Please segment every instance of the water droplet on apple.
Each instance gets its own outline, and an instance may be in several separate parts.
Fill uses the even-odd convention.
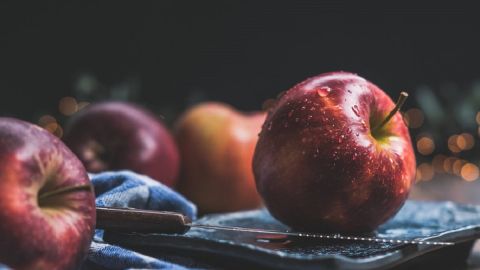
[[[289,119],[291,116],[292,116],[294,111],[292,109],[288,114]]]
[[[301,110],[305,110],[306,108],[307,107],[303,106],[302,105]]]
[[[267,126],[267,130],[270,131],[272,128],[272,122],[269,122]]]
[[[362,118],[361,123],[362,125],[366,130],[367,126],[364,120]]]
[[[354,134],[358,137],[359,137],[359,133],[357,132]]]
[[[296,117],[295,120],[295,122],[299,122],[300,118]]]
[[[324,86],[317,89],[317,94],[321,97],[325,97],[329,95],[332,89],[331,88],[327,86]]]
[[[338,143],[342,143],[344,138],[346,137],[343,135],[342,135],[338,137]]]
[[[311,120],[313,116],[312,115],[308,115],[307,118],[309,120]]]
[[[348,93],[352,93],[352,92],[349,88],[348,91],[347,89]]]
[[[360,117],[359,109],[357,105],[354,105],[352,108],[352,110],[355,114],[356,116]]]

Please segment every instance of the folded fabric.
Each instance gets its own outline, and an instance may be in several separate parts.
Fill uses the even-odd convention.
[[[154,210],[173,211],[183,213],[192,219],[196,219],[196,206],[181,195],[164,185],[146,176],[141,175],[128,171],[120,171],[118,172],[106,172],[98,174],[91,174],[90,177],[95,189],[97,206],[126,207]],[[83,269],[97,268],[104,269],[188,269],[177,264],[151,257],[117,246],[108,244],[103,241],[103,230],[96,230],[95,236],[90,248],[87,260]]]

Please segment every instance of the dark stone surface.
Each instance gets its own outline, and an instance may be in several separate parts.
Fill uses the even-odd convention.
[[[480,236],[480,206],[458,204],[451,202],[432,202],[408,201],[395,217],[383,225],[376,231],[366,235],[386,238],[412,240],[450,241],[457,243],[452,246],[439,246],[346,241],[342,240],[301,240],[289,238],[284,241],[276,238],[269,242],[258,238],[260,234],[193,228],[184,235],[148,234],[117,234],[113,233],[107,234],[106,240],[155,256],[161,256],[165,254],[173,254],[191,257],[208,264],[233,269],[237,266],[262,269],[359,269],[384,269],[394,267],[421,268],[425,265],[439,267],[464,266],[474,240]],[[249,211],[205,216],[194,223],[201,224],[232,226],[281,230],[285,231],[289,229],[271,217],[266,210]]]
[[[384,238],[411,240],[427,239],[461,229],[466,229],[470,226],[480,225],[480,206],[456,204],[452,202],[430,202],[408,201],[395,217],[383,225],[377,231],[364,236],[374,236]],[[259,249],[265,252],[271,252],[280,256],[310,258],[326,255],[341,255],[352,258],[359,258],[382,254],[395,250],[406,244],[342,241],[325,241],[321,242],[316,240],[306,241],[293,240],[288,243],[265,244],[257,241],[255,234],[193,228],[184,236],[232,243],[239,245],[247,245],[252,248]],[[271,217],[266,210],[257,210],[227,214],[206,216],[195,223],[257,228],[274,229],[285,231],[289,229]]]

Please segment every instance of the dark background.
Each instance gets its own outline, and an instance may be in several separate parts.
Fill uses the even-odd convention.
[[[199,1],[107,1],[91,2],[79,1],[75,2],[1,2],[0,7],[0,114],[14,116],[33,121],[41,113],[55,113],[59,99],[64,96],[83,96],[75,90],[80,79],[86,76],[96,82],[103,91],[100,95],[85,95],[88,101],[116,96],[107,90],[120,86],[134,88],[131,94],[120,96],[146,105],[156,111],[169,110],[173,117],[195,100],[211,99],[227,102],[243,110],[260,109],[262,101],[312,75],[334,70],[343,70],[355,72],[376,83],[393,96],[405,89],[412,93],[422,84],[435,88],[450,83],[457,85],[454,92],[462,98],[463,91],[479,78],[480,43],[478,22],[467,7],[419,5],[409,8],[359,4],[346,4],[338,1],[322,2]],[[414,105],[415,100],[411,99],[406,107]]]

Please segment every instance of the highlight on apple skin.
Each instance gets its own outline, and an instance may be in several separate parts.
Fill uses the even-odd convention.
[[[331,72],[312,77],[296,85],[285,93],[270,110],[259,137],[254,156],[253,167],[257,188],[271,214],[277,219],[295,229],[306,231],[347,232],[363,232],[372,231],[391,217],[399,210],[406,200],[415,177],[415,158],[408,129],[400,113],[396,112],[391,119],[382,125],[383,121],[395,107],[394,102],[380,88],[358,75],[346,72]]]
[[[253,112],[245,114],[238,111],[226,104],[215,102],[206,102],[193,107],[184,113],[177,122],[175,128],[175,134],[181,157],[181,174],[178,187],[179,191],[196,203],[202,213],[234,211],[255,208],[261,206],[261,200],[256,190],[251,164],[254,150],[260,130],[266,116],[265,112]]]
[[[92,239],[95,227],[95,196],[88,176],[82,164],[72,152],[58,139],[42,128],[22,121],[10,118],[0,118],[0,189],[3,193],[0,197],[0,262],[15,269],[77,269],[86,255]]]
[[[179,154],[174,139],[163,123],[147,110],[130,103],[114,101],[108,101],[90,105],[77,114],[67,125],[64,138],[66,143],[79,158],[89,172],[98,172],[110,170],[120,170],[127,169],[146,175],[171,187],[176,184],[179,167]]]

